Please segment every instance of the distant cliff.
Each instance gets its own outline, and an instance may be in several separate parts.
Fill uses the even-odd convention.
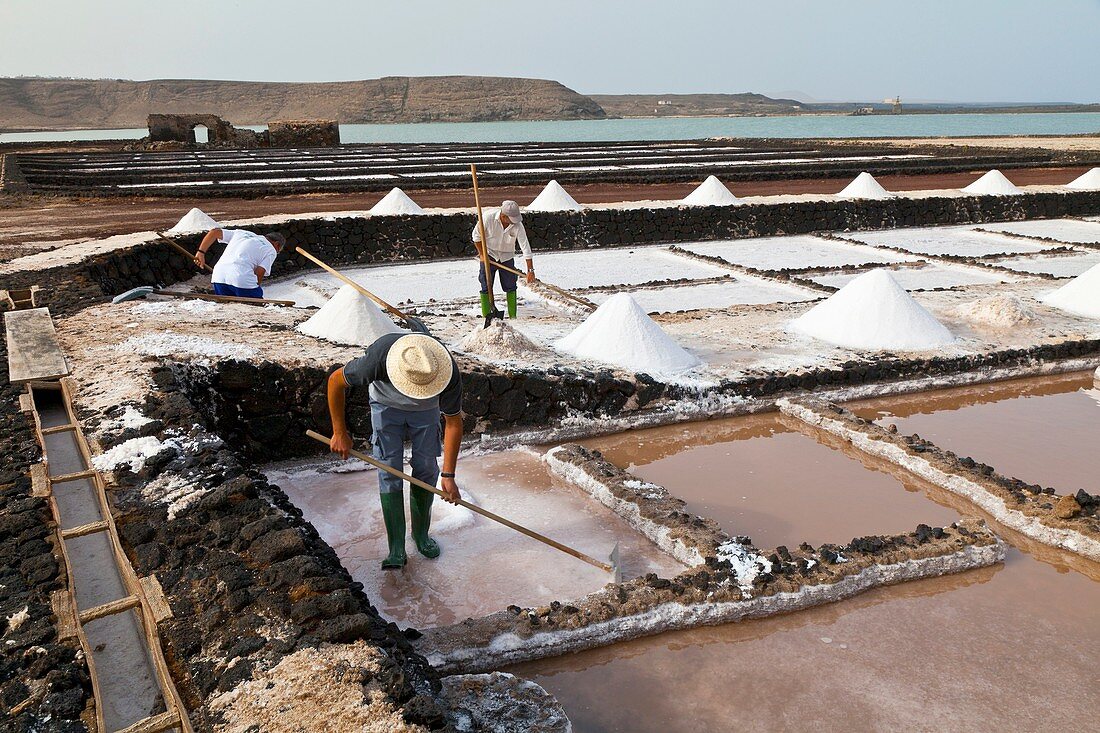
[[[676,94],[590,95],[609,115],[619,117],[690,116],[765,115],[797,114],[808,111],[801,102],[791,99],[776,99],[754,93],[732,94]]]
[[[127,128],[144,127],[148,113],[213,113],[237,125],[264,124],[275,120],[320,118],[335,119],[342,123],[449,122],[477,121],[602,119],[607,115],[597,102],[552,80],[455,76],[451,77],[395,77],[349,82],[305,83],[246,82],[202,80],[73,80],[30,78],[0,78],[0,129],[28,129]]]

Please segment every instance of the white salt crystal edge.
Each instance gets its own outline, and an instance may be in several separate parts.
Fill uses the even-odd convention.
[[[947,345],[955,341],[953,335],[902,288],[886,269],[879,268],[858,276],[830,297],[790,323],[789,330],[836,345],[849,348],[873,350],[925,350]]]
[[[701,361],[678,345],[647,315],[629,294],[619,293],[609,298],[577,328],[554,345],[556,349],[576,357],[611,364],[631,371],[655,374],[678,374],[702,365]]]

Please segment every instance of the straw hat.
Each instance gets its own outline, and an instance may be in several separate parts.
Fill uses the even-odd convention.
[[[387,375],[392,385],[402,394],[415,399],[426,399],[438,396],[445,388],[451,379],[453,371],[452,358],[446,347],[432,337],[422,334],[408,334],[395,341],[389,350],[386,360]]]

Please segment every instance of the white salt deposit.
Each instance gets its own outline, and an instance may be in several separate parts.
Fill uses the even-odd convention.
[[[543,351],[540,346],[506,322],[498,319],[485,328],[480,325],[463,338],[460,344],[461,351],[494,359],[506,360],[531,357]]]
[[[683,204],[691,206],[725,206],[739,203],[739,199],[716,177],[711,175],[691,193],[682,200]]]
[[[993,169],[974,182],[962,189],[963,192],[978,195],[1014,195],[1024,193],[1021,189],[1010,182],[999,170]]]
[[[619,293],[608,299],[577,328],[573,332],[556,342],[555,348],[578,358],[608,363],[631,371],[655,374],[678,374],[702,365],[701,361],[674,342],[641,308],[628,293]]]
[[[1033,309],[1017,296],[1012,294],[997,294],[961,304],[957,309],[957,313],[963,318],[975,323],[999,329],[1006,329],[1021,325],[1032,323],[1036,320],[1036,315]]]
[[[200,299],[179,299],[177,300],[155,301],[142,302],[133,306],[131,312],[136,315],[167,315],[182,312],[197,315],[209,315],[220,310],[219,303]]]
[[[746,597],[751,597],[754,579],[762,572],[770,572],[772,568],[771,562],[762,556],[751,552],[743,545],[735,540],[730,540],[717,547],[716,552],[717,559],[729,562],[736,574],[737,583]]]
[[[551,180],[542,191],[525,209],[531,211],[581,211],[583,207],[555,180]]]
[[[345,285],[315,314],[297,327],[298,331],[307,335],[346,345],[368,346],[384,334],[403,332],[374,302],[362,295],[350,285]]]
[[[13,632],[18,630],[25,622],[29,620],[29,606],[24,606],[22,610],[18,611],[7,617],[7,631]]]
[[[827,299],[790,323],[790,330],[833,344],[850,348],[872,350],[923,350],[951,344],[955,340],[951,333],[909,295],[885,269],[875,269],[857,277]]]
[[[183,216],[175,226],[168,230],[168,233],[179,234],[206,232],[220,226],[218,222],[201,210],[197,208],[192,208],[188,213]]]
[[[424,210],[399,188],[395,187],[367,212],[372,215],[398,215],[423,214]]]
[[[1100,190],[1100,167],[1094,167],[1065,186],[1066,188],[1084,190]]]
[[[147,436],[130,439],[101,454],[93,456],[91,460],[93,467],[100,471],[112,471],[126,463],[132,471],[136,472],[141,469],[147,459],[157,454],[167,446],[154,436]]]
[[[1042,302],[1068,312],[1085,317],[1100,319],[1100,263],[1092,267],[1065,285],[1041,298]]]
[[[113,348],[124,353],[135,353],[153,356],[178,356],[187,355],[245,360],[254,358],[257,354],[256,350],[248,346],[215,341],[204,337],[181,334],[168,330],[128,338]]]
[[[886,199],[894,196],[880,185],[869,172],[862,172],[837,195],[842,198],[859,199]]]

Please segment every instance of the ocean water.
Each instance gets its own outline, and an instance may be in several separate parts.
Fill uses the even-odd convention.
[[[775,117],[661,118],[570,121],[528,121],[460,123],[376,124],[341,125],[341,139],[346,143],[563,142],[698,139],[721,136],[762,138],[955,136],[976,135],[1039,135],[1100,134],[1100,112],[1078,113],[963,114],[919,114],[854,116],[830,115]],[[87,130],[21,133],[0,133],[0,142],[93,140],[100,139],[137,139],[147,134],[145,129]]]

